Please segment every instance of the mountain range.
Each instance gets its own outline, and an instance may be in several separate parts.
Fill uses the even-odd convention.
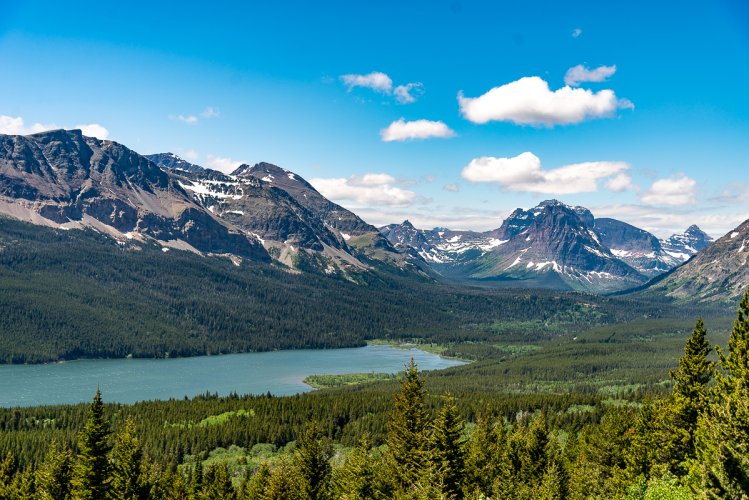
[[[393,244],[412,248],[439,273],[448,277],[464,280],[500,282],[515,286],[539,286],[602,293],[635,287],[678,266],[709,244],[713,240],[696,226],[691,226],[685,233],[672,236],[666,240],[660,240],[650,233],[619,220],[608,218],[596,219],[587,208],[576,206],[569,206],[556,200],[547,200],[528,210],[517,208],[497,229],[485,232],[455,231],[444,228],[428,230],[417,229],[408,221],[383,227],[381,231]]]
[[[141,244],[155,243],[165,251],[180,249],[206,256],[228,257],[238,266],[243,261],[270,263],[292,272],[308,272],[337,276],[356,282],[363,273],[382,268],[407,276],[431,281],[444,279],[495,287],[535,287],[603,293],[647,287],[678,299],[695,295],[707,300],[732,294],[746,286],[747,223],[715,242],[696,226],[662,240],[644,230],[613,218],[597,218],[586,208],[549,199],[530,209],[516,209],[494,230],[483,232],[450,230],[446,228],[416,229],[409,221],[377,228],[325,197],[300,175],[269,163],[242,166],[227,174],[192,164],[170,153],[143,156],[116,142],[84,136],[80,130],[58,130],[25,136],[0,135],[0,213],[34,224],[65,229],[89,227],[116,239],[123,248],[137,250]]]
[[[172,154],[142,156],[119,143],[83,136],[80,130],[56,130],[27,136],[0,135],[0,212],[25,221],[64,229],[92,227],[134,247],[147,240],[163,245],[165,251],[171,248],[191,251],[205,255],[224,255],[238,263],[243,260],[280,263],[292,269],[338,274],[351,279],[377,265],[387,265],[404,271],[426,275],[418,258],[395,249],[378,231],[347,210],[325,199],[305,180],[276,166],[264,163],[253,166],[243,165],[229,175],[188,163]]]

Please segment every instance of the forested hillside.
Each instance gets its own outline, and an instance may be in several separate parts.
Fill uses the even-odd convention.
[[[128,406],[104,405],[98,392],[89,407],[83,406],[0,411],[0,448],[5,457],[0,466],[0,498],[135,498],[311,498],[625,498],[632,499],[705,497],[739,499],[749,495],[746,404],[749,392],[749,292],[742,301],[727,345],[715,361],[704,323],[698,319],[661,397],[644,397],[644,392],[608,405],[598,396],[569,393],[522,395],[495,392],[470,396],[428,395],[424,379],[413,362],[407,367],[398,390],[388,384],[347,391],[342,399],[334,392],[286,398],[258,397],[203,398]],[[348,421],[359,421],[359,425],[340,433]],[[366,415],[384,416],[370,421]]]
[[[641,302],[544,291],[503,291],[453,286],[391,272],[387,268],[360,274],[356,283],[339,277],[290,272],[279,266],[244,261],[238,266],[228,259],[202,257],[186,251],[165,251],[158,245],[139,242],[120,243],[92,230],[64,230],[45,228],[0,217],[0,332],[0,362],[38,362],[85,357],[161,357],[277,349],[357,346],[372,338],[425,338],[445,342],[495,340],[503,335],[522,334],[539,337],[642,317],[677,316],[683,314],[665,303]],[[517,326],[516,322],[532,322],[533,328]]]

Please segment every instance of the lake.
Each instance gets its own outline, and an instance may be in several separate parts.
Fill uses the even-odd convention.
[[[269,392],[275,395],[289,395],[313,390],[302,382],[307,375],[326,374],[385,372],[393,373],[401,371],[412,355],[421,370],[441,369],[463,363],[413,348],[407,349],[384,345],[369,345],[359,348],[316,350],[296,350],[166,359],[132,359],[80,360],[40,365],[0,365],[0,406],[7,407],[78,403],[90,401],[99,385],[105,402],[131,403],[144,400],[190,397],[208,392],[224,395],[234,392],[241,394],[259,394]]]

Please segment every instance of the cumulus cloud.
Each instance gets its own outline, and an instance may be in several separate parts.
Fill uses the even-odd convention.
[[[564,81],[567,85],[575,87],[584,82],[600,82],[604,81],[616,72],[616,65],[608,66],[603,65],[593,69],[590,69],[583,65],[579,65],[569,68],[564,77]]]
[[[197,161],[199,157],[199,154],[193,149],[186,150],[180,149],[177,150],[179,156],[184,159],[193,162]]]
[[[544,170],[538,157],[528,151],[517,156],[509,158],[483,157],[473,159],[462,171],[461,176],[468,181],[479,183],[498,183],[505,191],[526,192],[548,194],[566,194],[597,191],[600,180],[621,174],[630,169],[626,162],[611,162],[605,161],[576,163],[549,170]]]
[[[243,162],[234,160],[230,158],[226,157],[220,157],[212,154],[208,154],[206,158],[206,167],[226,173],[230,173],[243,164]]]
[[[615,176],[609,179],[605,184],[606,188],[612,191],[617,192],[622,192],[628,190],[633,190],[637,188],[633,183],[631,177],[627,174],[622,173]]]
[[[75,129],[79,129],[82,131],[83,135],[97,138],[101,140],[106,140],[109,135],[109,131],[104,127],[95,123],[90,124],[83,124],[75,125]]]
[[[342,202],[350,202],[356,205],[408,206],[416,202],[416,193],[394,186],[396,179],[388,174],[382,173],[369,173],[362,176],[353,175],[347,178],[316,178],[311,180],[311,184],[324,196],[332,200]]]
[[[393,81],[386,73],[380,72],[372,72],[368,74],[350,74],[342,75],[340,78],[349,91],[356,87],[368,88],[372,90],[387,95],[393,95],[399,104],[407,104],[415,102],[418,95],[423,94],[423,84],[419,82],[413,82],[393,87]]]
[[[197,116],[193,115],[184,115],[180,114],[175,116],[171,116],[172,119],[178,121],[191,125],[197,124],[199,120]]]
[[[548,126],[574,124],[590,119],[612,117],[618,109],[635,108],[629,100],[617,98],[614,91],[608,89],[595,92],[585,89],[566,86],[554,91],[550,90],[548,83],[536,76],[522,78],[518,80],[492,89],[477,98],[468,98],[459,92],[458,99],[462,115],[472,123],[482,124],[492,121],[507,121],[522,125]]]
[[[456,183],[448,183],[443,186],[443,190],[449,192],[453,192],[453,193],[461,191],[460,190],[460,185]]]
[[[571,34],[573,38],[578,38],[582,33],[582,29],[578,28],[574,28]]]
[[[402,104],[412,103],[416,101],[416,95],[423,93],[423,84],[419,82],[396,86],[393,90],[393,93],[397,101]]]
[[[641,194],[640,198],[640,202],[652,205],[661,205],[674,206],[694,204],[696,202],[697,186],[697,182],[681,173],[670,177],[657,180],[652,184],[650,188]]]
[[[0,134],[19,135],[27,135],[46,131],[65,128],[52,123],[48,124],[36,123],[26,126],[23,118],[0,115]],[[100,124],[92,123],[90,124],[80,124],[76,125],[72,128],[81,130],[84,135],[98,138],[103,140],[108,138],[110,132]]]
[[[444,122],[438,121],[433,121],[422,119],[408,122],[401,118],[380,131],[380,136],[384,142],[402,141],[418,139],[437,138],[449,138],[455,136],[454,131],[449,128]]]
[[[372,72],[368,74],[347,74],[340,77],[342,82],[347,86],[349,91],[356,87],[362,87],[369,88],[378,92],[389,94],[392,90],[393,83],[391,78],[386,74],[382,72]]]

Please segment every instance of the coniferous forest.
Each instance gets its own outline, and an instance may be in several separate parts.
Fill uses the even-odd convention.
[[[460,381],[432,383],[433,375],[420,373],[412,360],[397,383],[380,382],[348,389],[282,398],[267,396],[219,398],[210,394],[190,400],[117,405],[104,404],[98,391],[90,405],[0,410],[0,446],[4,457],[0,465],[0,498],[238,498],[286,499],[359,498],[625,498],[629,499],[748,498],[749,486],[749,291],[743,298],[725,347],[712,346],[704,322],[698,319],[661,391],[633,391],[626,397],[606,402],[596,395],[567,392],[526,394],[494,391],[460,393]],[[435,395],[429,386],[443,388]]]

